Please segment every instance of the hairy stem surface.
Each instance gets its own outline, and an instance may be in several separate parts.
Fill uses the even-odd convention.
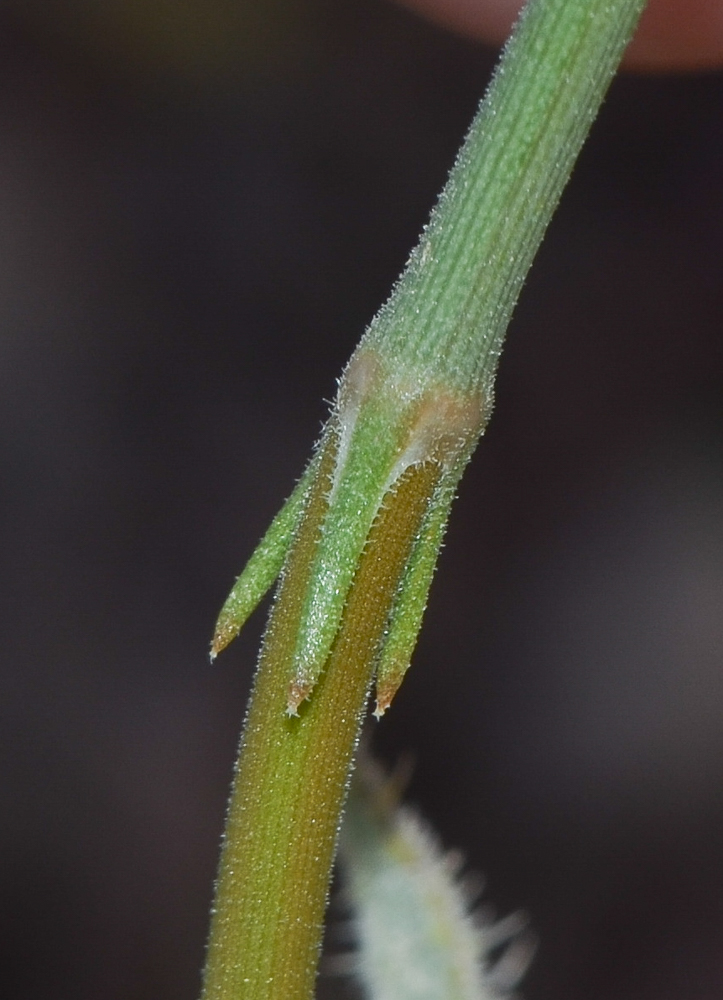
[[[221,650],[271,582],[288,543],[290,548],[259,664],[230,806],[209,943],[203,1000],[309,1000],[313,992],[330,871],[353,752],[377,662],[383,686],[377,711],[384,711],[400,683],[417,634],[452,495],[491,409],[494,376],[506,326],[527,272],[578,153],[644,4],[644,0],[532,0],[512,36],[430,223],[390,299],[372,323],[347,370],[315,464],[238,588],[226,611],[213,651]]]

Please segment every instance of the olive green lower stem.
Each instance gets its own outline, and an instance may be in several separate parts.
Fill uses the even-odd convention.
[[[323,918],[340,817],[352,759],[367,700],[374,661],[400,577],[439,473],[433,462],[410,470],[384,505],[371,532],[348,599],[340,631],[325,671],[308,702],[301,703],[298,717],[287,716],[289,671],[302,598],[330,487],[324,462],[287,567],[261,656],[229,810],[210,936],[203,994],[204,1000],[308,1000],[313,994],[323,927]]]

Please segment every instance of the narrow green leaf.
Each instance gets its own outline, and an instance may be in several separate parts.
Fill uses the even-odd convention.
[[[271,524],[234,585],[220,612],[214,631],[210,655],[212,660],[237,636],[244,624],[276,580],[280,572],[305,506],[310,486],[318,465],[316,456],[309,465],[290,496]]]
[[[376,706],[374,714],[379,718],[386,712],[400,685],[409,666],[419,633],[431,583],[455,491],[455,484],[444,480],[436,489],[419,536],[417,540],[393,608],[385,641],[376,670]]]
[[[289,714],[295,714],[301,702],[310,696],[332,648],[351,583],[365,547],[372,524],[385,505],[393,502],[396,489],[408,469],[431,464],[434,468],[427,500],[427,507],[437,493],[436,483],[441,480],[452,494],[480,433],[486,413],[475,393],[465,394],[435,383],[396,383],[394,374],[373,350],[358,351],[342,379],[337,405],[329,423],[330,432],[336,433],[338,445],[328,506],[310,576],[309,589],[302,608],[294,664],[293,692],[289,702]],[[426,556],[432,564],[427,575],[428,586],[437,552],[437,547]]]

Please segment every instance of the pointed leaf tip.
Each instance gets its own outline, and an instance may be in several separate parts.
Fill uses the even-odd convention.
[[[309,698],[313,689],[313,684],[294,680],[289,686],[286,712],[288,716],[295,717],[299,714],[298,710],[300,705]]]
[[[236,638],[245,623],[277,579],[282,567],[304,509],[310,484],[319,461],[314,457],[292,493],[271,524],[251,556],[223,605],[216,624],[211,645],[210,662]]]

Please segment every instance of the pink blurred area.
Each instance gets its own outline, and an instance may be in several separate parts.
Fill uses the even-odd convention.
[[[343,363],[407,258],[486,84],[496,54],[378,0],[278,0],[266,5],[77,2],[5,4],[0,15],[0,484],[3,623],[0,832],[2,922],[0,993],[16,1000],[190,1000],[198,994],[206,923],[227,791],[263,616],[210,668],[206,656],[215,614],[240,567],[303,467]],[[616,81],[523,294],[501,368],[495,416],[462,486],[413,671],[374,738],[388,760],[410,749],[418,760],[410,795],[486,880],[499,912],[527,908],[542,943],[524,992],[530,1000],[718,1000],[723,992],[723,520],[723,273],[723,76],[625,78]]]
[[[648,0],[637,31],[625,55],[624,62],[626,69],[641,72],[685,72],[720,68],[723,64],[723,8],[718,0]],[[476,38],[489,44],[502,44],[523,5],[522,0],[397,0],[403,5],[467,37]]]

